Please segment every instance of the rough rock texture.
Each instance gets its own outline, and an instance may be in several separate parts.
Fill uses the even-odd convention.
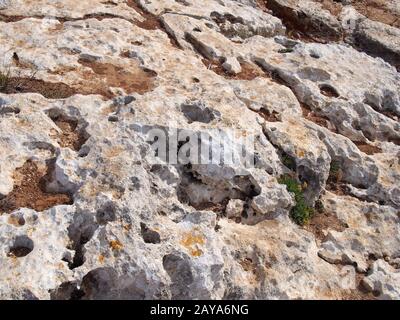
[[[398,1],[376,1],[371,10],[364,9],[372,1],[250,0],[213,0],[23,1],[0,1],[0,209],[0,299],[400,299],[400,127],[399,20]],[[237,153],[254,147],[254,166],[228,163],[173,163],[154,153],[148,134],[152,129],[172,131],[178,129],[215,136],[218,131],[233,130],[255,138],[251,146],[230,136],[226,151]],[[312,212],[303,225],[295,224],[294,213]],[[201,147],[209,147],[209,139],[201,140]]]

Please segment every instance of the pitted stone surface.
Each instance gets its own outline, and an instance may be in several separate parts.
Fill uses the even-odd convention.
[[[366,11],[360,2],[300,1],[207,0],[35,1],[0,1],[0,266],[0,299],[400,299],[399,281],[400,139],[400,75],[398,71],[398,25],[393,19],[400,11],[396,1],[387,1],[380,12]],[[216,132],[232,130],[255,138],[252,146],[230,138],[227,150],[234,153],[254,146],[255,165],[250,167],[228,163],[216,164],[169,163],[153,153],[147,134],[150,129],[207,133],[211,138]],[[283,184],[282,177],[290,177],[297,182],[306,205],[313,208],[313,217],[302,227],[290,218],[300,199]],[[281,15],[284,7],[291,15]]]

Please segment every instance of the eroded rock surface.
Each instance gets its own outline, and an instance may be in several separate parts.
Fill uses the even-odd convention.
[[[0,299],[400,299],[400,140],[399,7],[396,1],[218,0],[19,1],[0,1],[0,159]],[[228,135],[227,151],[237,154],[253,147],[253,166],[231,163],[173,163],[154,153],[147,133],[155,131],[205,133],[201,146],[217,152],[209,139],[230,129],[255,138],[251,146]],[[185,159],[183,139],[175,156]]]

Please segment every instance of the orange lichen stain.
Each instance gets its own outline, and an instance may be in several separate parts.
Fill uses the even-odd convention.
[[[304,150],[297,150],[297,153],[298,157],[302,158],[306,155],[305,154]]]
[[[98,257],[98,261],[102,264],[104,263],[105,258],[101,253]]]
[[[121,146],[114,146],[116,147],[112,147],[104,152],[105,156],[108,158],[114,158],[120,155],[124,150]]]
[[[123,195],[123,194],[124,193],[119,190],[112,190],[112,192],[111,193],[113,198],[116,199],[121,199]]]
[[[190,253],[193,257],[198,257],[202,255],[203,253],[203,251],[199,249],[192,249],[191,248]]]
[[[101,114],[105,116],[116,111],[117,108],[113,105],[109,105],[111,106],[108,106],[104,108],[101,110]]]
[[[205,244],[205,240],[204,235],[196,228],[192,230],[192,231],[184,233],[184,234],[180,243],[182,245],[187,249],[192,256],[197,257],[201,256],[203,253],[203,251],[197,247],[204,245]]]
[[[113,240],[109,242],[110,247],[114,250],[118,251],[122,250],[123,246],[121,242],[118,240]]]
[[[125,224],[124,223],[123,228],[125,231],[125,232],[129,232],[132,228],[132,224]]]
[[[10,215],[8,219],[8,223],[10,224],[19,227],[17,226],[21,226],[25,223],[23,219],[23,218],[15,216],[16,215]],[[0,214],[1,216],[1,212]]]

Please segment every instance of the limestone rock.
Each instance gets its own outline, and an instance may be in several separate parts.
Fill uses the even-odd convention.
[[[400,45],[400,30],[394,27],[388,26],[380,22],[373,21],[366,19],[359,24],[355,33],[355,40],[358,46],[362,47],[366,52],[382,58],[396,67],[400,67],[400,53],[399,49]]]
[[[317,1],[192,0],[38,1],[0,1],[0,299],[331,299],[366,298],[398,299],[400,179],[400,75],[396,69],[398,26],[394,19],[400,12],[397,1],[387,1],[378,17],[357,2],[332,3]],[[304,208],[315,213],[306,225],[296,225],[292,212],[301,213]],[[291,191],[296,186],[305,204]],[[282,175],[293,178],[285,186]],[[359,290],[362,284],[369,292]]]
[[[373,265],[370,275],[363,280],[363,284],[368,290],[378,292],[380,299],[388,299],[399,300],[399,272],[393,269],[389,264],[382,260],[377,260]]]

